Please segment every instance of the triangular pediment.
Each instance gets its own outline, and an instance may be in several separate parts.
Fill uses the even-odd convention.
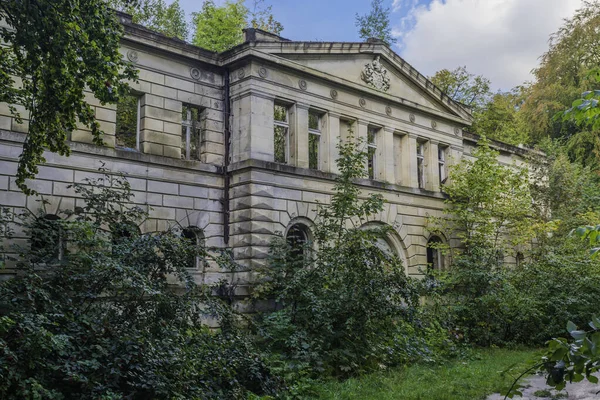
[[[371,45],[368,52],[360,44],[356,44],[354,49],[346,44],[337,44],[345,47],[332,52],[332,46],[320,46],[316,49],[311,42],[309,52],[306,46],[299,47],[298,43],[290,42],[285,44],[277,49],[270,49],[270,53],[297,63],[314,70],[322,72],[365,87],[369,90],[375,90],[398,98],[407,105],[413,104],[470,121],[472,117],[467,107],[451,100],[423,76],[386,46],[378,45],[376,51]],[[380,77],[383,73],[386,77],[387,84],[381,85]]]

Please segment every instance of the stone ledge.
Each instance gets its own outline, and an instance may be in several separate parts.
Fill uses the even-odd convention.
[[[188,170],[218,174],[223,174],[223,167],[209,164],[204,164],[198,161],[186,160],[147,154],[131,150],[117,149],[90,144],[74,142],[67,142],[72,152],[77,153],[88,154],[109,158],[133,161],[145,164],[152,164],[180,168]],[[0,129],[0,141],[17,143],[21,146],[24,142],[27,134],[10,131]]]
[[[310,169],[297,167],[284,164],[253,159],[232,163],[228,168],[228,172],[233,174],[253,169],[260,169],[283,174],[293,175],[297,177],[310,178],[317,180],[324,180],[333,183],[338,175],[331,173]],[[355,183],[364,188],[370,188],[380,190],[417,195],[441,199],[447,199],[446,195],[440,192],[434,192],[423,189],[407,187],[380,181],[365,179],[358,179]],[[231,187],[239,185],[236,184]],[[300,188],[297,190],[304,190]]]

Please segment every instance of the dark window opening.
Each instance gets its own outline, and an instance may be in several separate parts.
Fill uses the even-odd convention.
[[[36,219],[32,227],[31,236],[31,249],[37,254],[39,259],[44,261],[53,260],[62,260],[65,254],[66,248],[66,240],[64,232],[61,225],[61,218],[53,214],[47,214]]]
[[[440,246],[444,243],[438,236],[434,236],[429,239],[427,246],[427,263],[428,269],[433,270],[443,270],[445,267],[445,261],[443,252]]]
[[[287,242],[291,248],[291,256],[296,259],[304,255],[307,243],[309,242],[309,238],[308,227],[302,224],[293,224],[288,231],[286,237]]]
[[[140,114],[140,97],[133,94],[128,94],[120,98],[117,104],[116,113],[116,146],[122,148],[134,150],[139,150]]]
[[[192,269],[198,268],[200,259],[198,255],[200,251],[199,247],[204,247],[204,241],[205,239],[202,230],[196,227],[190,227],[183,229],[181,237],[188,242],[191,246],[190,252],[186,256],[186,267]]]

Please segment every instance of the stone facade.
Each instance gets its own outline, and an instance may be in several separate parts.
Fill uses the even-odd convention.
[[[96,174],[99,166],[126,173],[135,193],[135,204],[151,207],[150,218],[139,227],[144,233],[160,230],[174,222],[202,230],[208,246],[231,247],[243,269],[233,277],[239,284],[251,281],[253,267],[265,261],[273,234],[285,233],[297,222],[309,231],[319,203],[329,203],[336,172],[337,142],[352,133],[371,147],[370,178],[358,182],[364,194],[379,193],[386,199],[385,209],[368,223],[393,225],[395,233],[386,244],[404,260],[408,274],[419,275],[428,262],[427,245],[430,235],[425,226],[428,215],[443,215],[444,205],[440,185],[448,166],[471,152],[478,139],[462,131],[473,121],[468,107],[454,102],[382,42],[352,43],[294,42],[252,28],[246,31],[247,42],[219,55],[163,36],[131,23],[126,15],[119,14],[126,31],[121,53],[139,69],[139,81],[131,84],[138,101],[135,148],[120,148],[117,139],[117,107],[102,105],[90,94],[88,98],[105,133],[105,146],[92,145],[91,133],[83,129],[72,132],[70,139],[71,157],[45,154],[47,161],[31,185],[40,195],[28,198],[15,187],[14,174],[27,127],[27,114],[21,125],[12,118],[7,105],[0,103],[0,206],[36,210],[43,206],[47,214],[56,214],[58,209],[74,209],[80,201],[69,185]],[[185,106],[198,110],[197,141],[185,150]],[[522,162],[525,150],[497,143],[503,163]],[[197,282],[215,282],[224,273],[209,266],[196,270]],[[39,198],[49,201],[44,207]]]

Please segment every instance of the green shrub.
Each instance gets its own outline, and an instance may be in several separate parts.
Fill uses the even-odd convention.
[[[375,227],[368,229],[360,229],[370,215],[378,213],[384,208],[381,196],[371,195],[363,202],[358,199],[360,190],[353,180],[365,174],[366,154],[356,150],[356,145],[352,139],[339,146],[340,158],[337,163],[341,173],[337,181],[330,206],[320,205],[314,228],[315,243],[309,243],[301,250],[281,237],[272,243],[268,267],[261,271],[265,279],[255,290],[256,299],[271,300],[275,305],[275,311],[262,314],[258,322],[258,333],[263,345],[276,354],[292,370],[300,371],[310,368],[313,375],[331,374],[337,376],[344,376],[416,358],[420,341],[407,323],[414,320],[418,303],[417,285],[405,275],[401,261],[378,246],[378,241],[390,232],[391,227]]]
[[[141,234],[137,227],[147,215],[141,208],[126,207],[132,195],[127,181],[119,177],[108,177],[74,187],[85,201],[86,206],[62,221],[24,215],[24,228],[34,246],[20,249],[16,277],[0,284],[0,397],[4,399],[42,398],[48,399],[171,399],[246,398],[248,393],[265,394],[273,393],[281,387],[247,335],[237,327],[232,311],[206,290],[196,285],[187,269],[190,255],[227,266],[228,256],[217,253],[212,257],[208,251],[182,238],[175,229],[151,234]],[[202,323],[206,317],[216,318],[221,324],[221,330],[212,331]]]

